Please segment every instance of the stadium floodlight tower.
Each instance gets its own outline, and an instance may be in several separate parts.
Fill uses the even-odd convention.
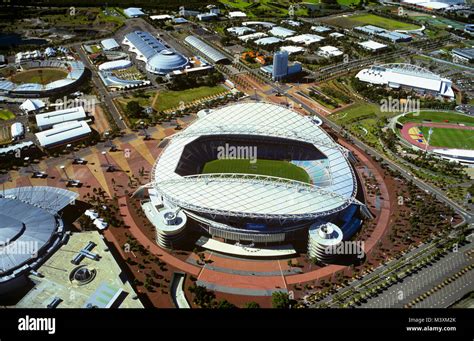
[[[63,180],[65,180],[67,184],[65,185],[68,187],[79,187],[81,186],[81,182],[78,180],[70,178],[68,174],[67,173],[66,168],[63,164],[62,166],[61,164],[60,169],[62,169],[64,174],[66,178]]]
[[[106,171],[109,172],[114,172],[115,170],[115,168],[113,164],[111,163],[110,162],[107,156],[107,152],[106,151],[102,151],[101,154],[104,155],[106,162]]]
[[[73,164],[80,164],[82,165],[87,163],[87,161],[83,158],[77,156],[75,152],[74,148],[71,144],[67,144],[66,146],[66,150],[70,150],[73,158]]]

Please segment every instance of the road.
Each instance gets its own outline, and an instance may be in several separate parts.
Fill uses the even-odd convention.
[[[474,250],[474,245],[470,243],[460,248],[457,252],[451,252],[431,266],[423,268],[416,273],[406,278],[401,282],[394,285],[376,297],[370,298],[367,302],[362,304],[361,307],[366,308],[403,308],[406,304],[435,287],[473,262],[472,255],[468,256],[465,251]],[[468,280],[474,279],[474,272],[472,270],[419,303],[414,307],[445,308],[453,303],[472,290],[474,290],[474,282]]]
[[[113,101],[113,100],[104,84],[100,79],[95,70],[95,68],[91,63],[89,59],[82,48],[82,43],[73,45],[73,49],[77,52],[82,61],[91,72],[91,79],[100,96],[100,100],[103,102],[106,108],[111,114],[117,126],[121,130],[126,130],[127,126],[121,118],[121,116]]]

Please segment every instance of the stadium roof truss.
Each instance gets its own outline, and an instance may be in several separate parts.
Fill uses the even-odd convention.
[[[283,106],[258,102],[251,102],[225,106],[213,111],[208,115],[200,119],[181,132],[172,136],[170,141],[163,150],[152,170],[152,182],[144,187],[155,187],[167,201],[183,208],[213,215],[218,215],[272,219],[310,219],[340,211],[354,203],[361,204],[354,198],[357,191],[357,183],[355,174],[347,159],[348,151],[332,140],[326,132],[305,117]],[[276,177],[260,175],[228,173],[224,174],[206,174],[181,176],[175,172],[185,146],[202,136],[218,136],[220,135],[252,136],[273,137],[309,143],[315,146],[325,157],[328,185],[322,186]]]
[[[202,174],[192,175],[160,182],[154,182],[151,186],[158,189],[163,195],[167,199],[182,208],[212,215],[219,215],[243,217],[271,219],[277,217],[283,220],[297,218],[315,218],[337,212],[345,208],[354,203],[363,205],[353,197],[347,198],[344,196],[315,185],[293,180],[278,177],[254,174],[228,173],[211,173],[209,174]],[[212,209],[207,206],[195,205],[193,200],[182,201],[171,196],[166,195],[170,187],[175,187],[178,185],[184,189],[189,189],[188,195],[193,196],[198,196],[201,194],[194,192],[194,186],[188,186],[188,184],[197,184],[203,185],[216,184],[217,186],[236,182],[239,186],[246,185],[265,187],[280,188],[283,196],[288,190],[300,194],[303,196],[319,197],[321,201],[327,201],[327,210],[321,209],[317,212],[304,214],[279,214],[251,213],[239,212],[227,210]],[[255,211],[259,211],[259,205],[264,206],[270,204],[266,201],[258,200],[251,203]],[[326,199],[336,199],[344,204],[332,209],[334,203]],[[301,202],[297,201],[294,206],[301,206]],[[271,196],[268,200],[274,200]],[[223,200],[220,196],[218,200]],[[313,205],[310,202],[308,206]]]

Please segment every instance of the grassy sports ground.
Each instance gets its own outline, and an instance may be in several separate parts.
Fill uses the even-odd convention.
[[[326,20],[322,20],[330,24],[338,26],[345,28],[351,28],[355,26],[372,25],[380,27],[389,30],[411,30],[418,29],[422,26],[419,26],[376,15],[364,13],[365,14],[357,14],[357,15],[342,17],[344,16],[334,17]]]
[[[425,111],[423,111],[418,114],[414,113],[407,114],[399,119],[399,122],[403,124],[409,122],[416,122],[420,123],[427,122],[440,123],[444,123],[463,124],[469,126],[474,126],[474,117],[461,114],[454,112]]]
[[[159,93],[154,105],[154,110],[161,111],[177,107],[179,106],[181,101],[187,104],[193,101],[201,99],[207,97],[225,93],[227,89],[220,85],[216,85],[218,86],[210,87],[204,86],[185,90],[181,91],[163,91]]]
[[[474,130],[459,129],[447,128],[431,128],[433,129],[429,145],[433,147],[441,147],[459,149],[470,149],[474,150]],[[428,132],[430,128],[422,126],[418,128],[424,135],[424,136],[428,136]]]
[[[216,173],[231,173],[254,174],[272,176],[308,183],[310,183],[310,177],[304,169],[286,161],[270,160],[259,159],[255,163],[251,163],[249,159],[220,159],[211,161],[205,164],[202,172],[203,174]]]
[[[18,84],[25,83],[36,83],[44,85],[57,80],[63,79],[67,77],[67,71],[59,69],[54,69],[42,68],[40,69],[33,69],[20,72],[16,74],[11,77],[11,81]]]
[[[151,106],[157,111],[164,111],[169,109],[178,108],[182,100],[185,105],[191,102],[199,100],[208,97],[226,93],[227,89],[220,85],[212,87],[206,87],[206,86],[189,89],[181,91],[168,91],[168,90],[156,92],[157,91],[149,91],[144,93],[144,96],[128,96],[117,98],[116,101],[123,110],[129,101],[137,101],[142,107]]]
[[[0,120],[9,120],[15,118],[15,115],[10,111],[6,109],[0,109]]]

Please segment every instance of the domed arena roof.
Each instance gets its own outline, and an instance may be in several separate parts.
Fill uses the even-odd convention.
[[[62,219],[56,214],[69,204],[77,197],[76,193],[57,188],[37,186],[39,187],[23,187],[6,190],[0,194],[0,285],[18,276],[32,268],[51,253],[62,237],[64,231]]]
[[[146,68],[149,72],[163,74],[176,70],[184,68],[188,63],[188,59],[174,51],[173,50],[165,49],[150,58],[146,64]]]

